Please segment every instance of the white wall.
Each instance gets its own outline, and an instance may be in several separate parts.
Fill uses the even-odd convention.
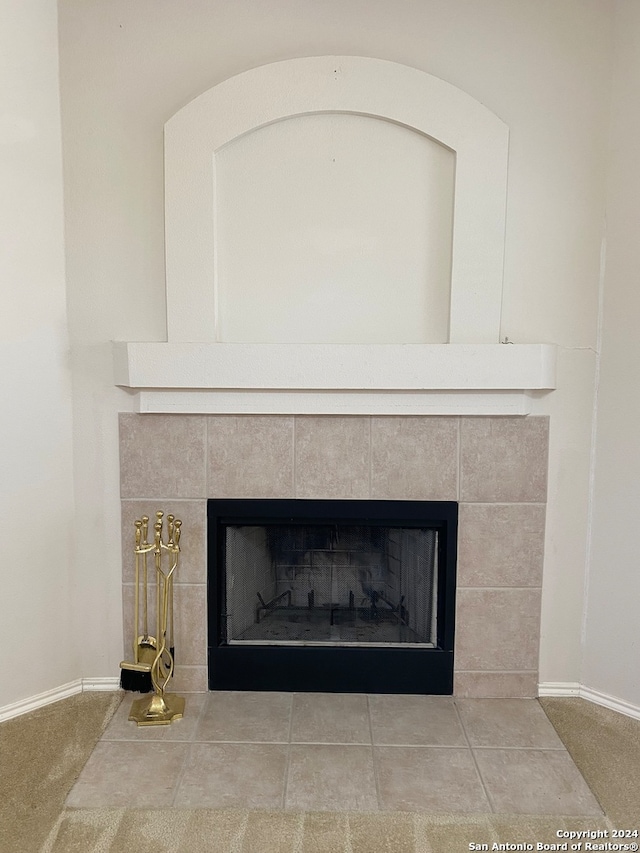
[[[61,67],[70,331],[73,345],[75,447],[81,577],[77,596],[86,620],[83,631],[83,675],[115,676],[120,655],[120,567],[118,517],[117,411],[130,409],[130,398],[113,387],[109,340],[166,340],[163,243],[163,123],[186,102],[223,79],[257,65],[290,57],[321,54],[353,54],[383,58],[413,66],[451,82],[485,104],[511,127],[511,140],[502,334],[517,342],[551,342],[560,344],[558,391],[538,399],[536,413],[551,413],[551,467],[540,674],[543,681],[578,681],[580,670],[582,613],[588,513],[588,494],[609,86],[609,0],[446,0],[270,0],[190,0],[185,4],[168,0],[60,0]]]
[[[640,167],[637,156],[640,148],[640,5],[636,0],[617,0],[615,22],[614,61],[607,197],[607,239],[602,346],[598,403],[594,503],[587,617],[585,625],[585,654],[582,680],[590,688],[640,706],[640,547],[638,532],[640,513]]]
[[[73,516],[71,379],[65,297],[63,230],[63,192],[58,77],[57,16],[55,0],[3,0],[0,9],[0,226],[3,248],[0,257],[1,314],[0,341],[2,416],[0,426],[2,452],[0,494],[2,525],[2,591],[0,595],[0,621],[3,637],[3,668],[0,683],[0,708],[79,678],[79,660],[72,622],[71,575]]]

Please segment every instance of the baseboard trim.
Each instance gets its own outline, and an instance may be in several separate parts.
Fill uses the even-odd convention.
[[[581,684],[574,682],[546,682],[538,684],[538,693],[539,697],[575,697],[580,696]]]
[[[82,692],[82,679],[76,680],[28,698],[15,702],[0,708],[0,722],[14,718]]]
[[[83,692],[104,691],[114,691],[119,689],[120,682],[118,677],[111,677],[107,678],[95,678],[77,679],[71,682],[36,695],[7,705],[0,708],[0,723],[25,714],[61,700]]]
[[[581,687],[580,696],[594,703],[610,709],[630,717],[640,720],[640,707],[621,699],[585,687]]]
[[[119,690],[120,680],[116,677],[100,677],[79,679],[28,698],[12,703],[0,708],[0,723],[77,694],[84,692],[103,692]],[[546,682],[538,684],[538,697],[579,697],[627,716],[640,720],[640,707],[621,699],[583,686],[576,682]]]
[[[102,678],[86,678],[82,679],[82,692],[101,692],[114,691],[120,688],[120,677],[104,677]]]
[[[539,697],[579,697],[604,707],[635,719],[640,719],[640,707],[626,701],[573,682],[548,682],[539,684],[538,693]]]

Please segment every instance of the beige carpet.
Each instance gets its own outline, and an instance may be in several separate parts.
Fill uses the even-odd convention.
[[[455,816],[396,813],[306,813],[191,810],[66,810],[63,801],[120,701],[120,694],[82,694],[0,725],[0,853],[199,853],[207,850],[217,853],[434,853],[469,850],[469,844],[518,843],[559,843],[556,832],[640,827],[640,723],[578,699],[545,699],[541,703],[608,817],[590,820],[494,815]]]

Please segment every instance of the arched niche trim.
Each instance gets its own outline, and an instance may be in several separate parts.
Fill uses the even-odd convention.
[[[296,116],[340,112],[391,121],[429,137],[456,152],[449,343],[498,343],[500,333],[508,150],[508,127],[492,112],[461,90],[420,70],[382,60],[359,57],[320,56],[282,61],[246,71],[211,88],[181,109],[165,124],[165,209],[168,341],[216,342],[215,154],[228,143],[259,128]]]

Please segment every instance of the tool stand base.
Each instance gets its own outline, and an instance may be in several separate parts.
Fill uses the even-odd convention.
[[[175,694],[155,694],[150,697],[144,697],[133,702],[129,716],[129,721],[135,721],[139,726],[168,725],[175,720],[183,717],[185,705],[185,699]]]

